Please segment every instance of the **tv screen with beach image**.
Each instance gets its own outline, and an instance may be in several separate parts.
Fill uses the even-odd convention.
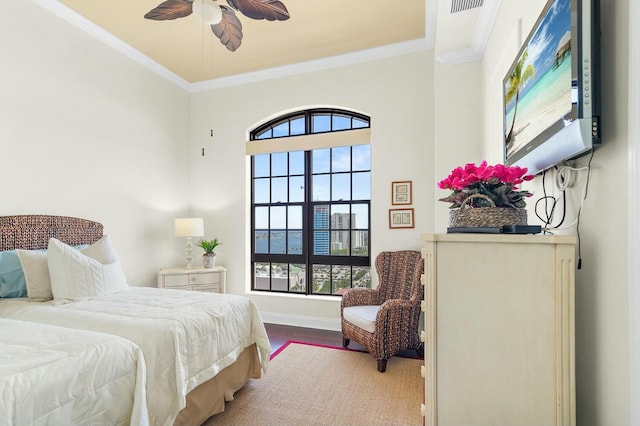
[[[504,129],[506,158],[519,157],[518,153],[530,144],[534,146],[543,143],[545,138],[541,136],[547,129],[567,126],[576,116],[577,96],[572,96],[571,23],[571,0],[557,0],[551,4],[549,9],[504,80]]]

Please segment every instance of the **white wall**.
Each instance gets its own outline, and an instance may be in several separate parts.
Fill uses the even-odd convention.
[[[173,217],[188,212],[188,158],[186,150],[189,131],[189,100],[187,93],[164,80],[31,1],[3,2],[0,17],[0,143],[2,192],[0,215],[23,214],[49,214],[74,216],[100,221],[111,235],[122,260],[129,282],[149,286],[155,283],[155,273],[159,267],[174,264],[182,258],[181,246],[173,236]]]
[[[388,59],[210,91],[193,96],[192,135],[190,154],[193,176],[193,209],[204,217],[207,234],[220,237],[224,243],[218,250],[218,262],[228,267],[228,291],[242,295],[250,288],[249,239],[249,204],[248,160],[245,154],[247,131],[257,123],[282,112],[320,105],[337,106],[362,112],[371,116],[372,145],[372,187],[371,254],[396,249],[419,249],[421,233],[433,231],[433,135],[434,123],[433,100],[433,65],[431,52],[421,52]],[[251,294],[251,298],[256,301],[266,318],[294,315],[297,324],[336,327],[339,322],[339,299]],[[388,230],[388,210],[391,206],[391,181],[413,180],[413,207],[415,211],[415,229]],[[214,138],[208,138],[209,129],[214,129]],[[207,154],[201,157],[201,147]]]
[[[576,272],[576,353],[577,425],[625,425],[630,423],[629,376],[629,354],[628,199],[628,100],[626,84],[628,80],[628,1],[602,1],[602,110],[603,144],[595,153],[587,198],[580,219],[582,269]],[[523,37],[527,34],[544,5],[545,0],[537,0],[530,2],[503,2],[482,63],[483,68],[482,79],[484,99],[489,110],[485,114],[485,147],[487,155],[495,157],[495,146],[500,146],[502,137],[497,129],[502,129],[501,100],[501,78],[506,72],[520,45],[519,26],[521,21]],[[581,172],[574,188],[569,193],[569,223],[575,219],[587,173]],[[534,200],[543,193],[539,177],[532,187],[535,192]],[[540,223],[535,220],[530,208],[529,223]],[[575,165],[586,165],[587,158],[581,158]],[[563,232],[575,234],[575,226]]]
[[[481,90],[482,86],[477,83],[481,70],[479,62],[474,62],[450,66],[436,63],[435,68],[434,102],[435,106],[435,134],[434,195],[435,200],[448,196],[450,191],[437,188],[437,182],[447,177],[453,168],[469,163],[478,163],[482,161],[482,116],[484,109],[481,102]],[[435,201],[435,231],[445,233],[448,226],[450,203]]]

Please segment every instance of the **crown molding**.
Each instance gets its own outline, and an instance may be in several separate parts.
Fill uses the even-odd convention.
[[[425,38],[416,40],[389,45],[326,58],[309,61],[251,72],[194,83],[191,86],[191,91],[196,92],[215,89],[283,77],[329,69],[387,58],[430,49]]]
[[[468,47],[470,48],[459,49],[446,52],[438,54],[436,56],[437,61],[445,65],[453,65],[471,62],[479,60],[483,57],[484,49],[480,50],[474,47]]]
[[[436,59],[440,62],[446,65],[453,65],[481,60],[490,36],[502,0],[486,0],[479,15],[473,39],[470,47],[439,53],[436,55]]]

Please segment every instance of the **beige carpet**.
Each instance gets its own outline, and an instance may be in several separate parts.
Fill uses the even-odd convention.
[[[306,425],[422,425],[420,406],[423,400],[424,383],[420,373],[421,360],[396,357],[389,359],[386,373],[378,373],[376,366],[376,361],[367,353],[290,342],[285,348],[272,359],[267,373],[260,380],[252,380],[235,395],[235,399],[227,403],[225,412],[215,415],[206,422],[205,426],[224,425],[250,425],[255,426]]]

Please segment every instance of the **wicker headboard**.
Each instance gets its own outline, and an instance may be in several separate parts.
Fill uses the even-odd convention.
[[[15,249],[26,249],[30,250],[47,248],[49,239],[53,237],[67,244],[72,245],[92,244],[103,236],[103,225],[97,222],[73,217],[42,215],[15,215],[13,216],[0,216],[0,251]]]

